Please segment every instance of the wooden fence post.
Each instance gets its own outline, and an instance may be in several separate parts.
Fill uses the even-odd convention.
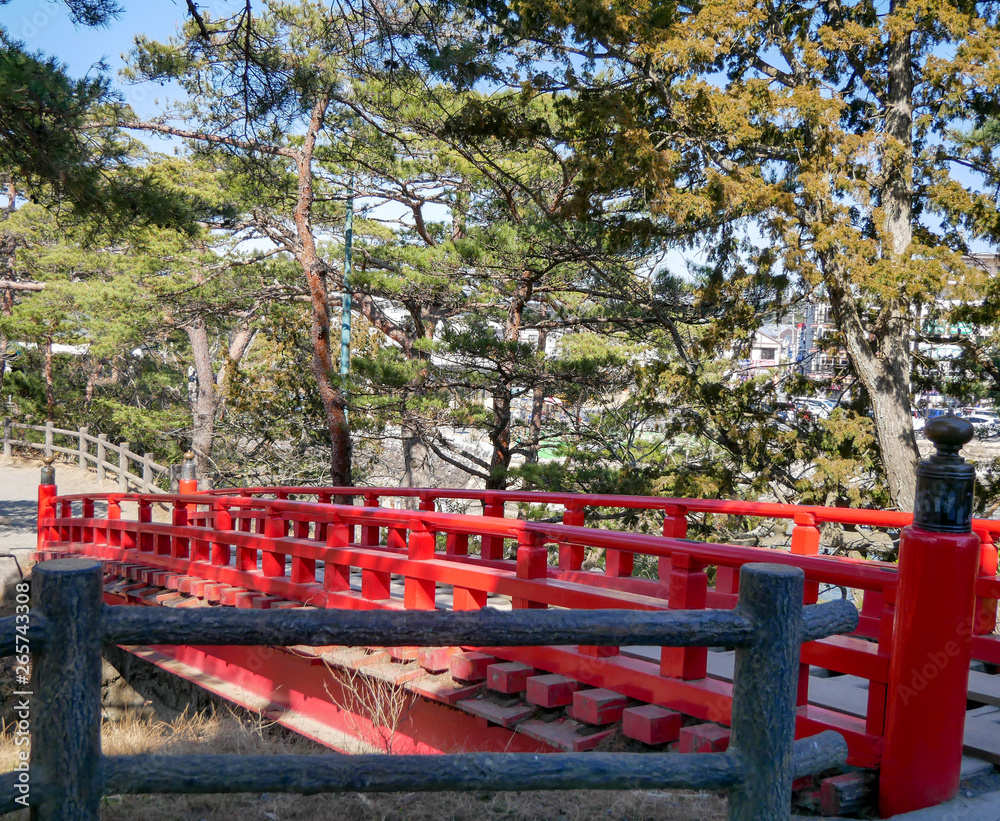
[[[89,446],[86,437],[89,430],[89,426],[83,426],[78,429],[79,445],[79,467],[83,470],[87,469],[87,462],[89,455]]]
[[[102,792],[100,732],[101,703],[102,571],[99,562],[81,559],[65,559],[38,563],[33,570],[33,610],[45,627],[46,637],[44,649],[32,653],[32,702],[40,708],[32,711],[30,758],[34,802],[31,814],[33,821],[90,821],[98,817]]]
[[[793,762],[792,747],[795,729],[795,701],[800,650],[799,639],[805,573],[799,568],[750,562],[742,567],[740,578],[739,607],[754,624],[756,639],[752,645],[737,648],[733,680],[731,746],[737,750],[746,772],[743,783],[729,792],[729,821],[763,821],[789,817]]]
[[[148,452],[143,455],[143,479],[142,477],[143,492],[149,493],[155,490],[152,480],[152,474],[151,457]]]
[[[96,464],[97,470],[97,478],[99,482],[103,482],[106,477],[106,471],[105,464],[107,453],[106,447],[107,435],[102,433],[98,435],[97,450],[97,460]]]
[[[4,441],[3,448],[4,458],[8,459],[12,458],[12,446],[11,442],[12,436],[12,421],[9,416],[4,418]]]
[[[119,473],[119,488],[120,492],[124,493],[128,492],[128,482],[127,478],[128,466],[128,457],[127,455],[130,442],[121,442],[119,446],[119,463],[118,467]]]

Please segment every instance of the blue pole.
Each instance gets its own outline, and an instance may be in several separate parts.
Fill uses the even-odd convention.
[[[352,272],[352,260],[354,181],[352,176],[346,204],[345,229],[345,255],[342,306],[341,364],[341,377],[345,379],[349,372],[351,328],[351,301],[350,280]]]

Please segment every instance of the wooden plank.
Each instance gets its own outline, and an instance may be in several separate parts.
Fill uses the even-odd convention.
[[[980,718],[972,717],[966,717],[963,742],[963,752],[967,755],[971,755],[990,762],[995,765],[1000,764],[1000,726]]]
[[[969,680],[969,700],[975,701],[984,704],[1000,706],[1000,675],[992,675],[977,671],[970,671]]]

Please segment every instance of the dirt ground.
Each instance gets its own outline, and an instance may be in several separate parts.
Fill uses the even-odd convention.
[[[408,821],[502,821],[654,821],[724,821],[728,807],[725,798],[712,793],[672,791],[594,791],[503,792],[366,794],[355,793],[307,796],[279,794],[105,796],[99,816],[105,821],[174,821],[190,819],[200,821],[339,821],[385,821],[392,818]],[[134,717],[116,722],[105,722],[101,732],[104,751],[108,755],[229,753],[263,755],[273,754],[330,755],[330,750],[261,720],[248,720],[223,713],[213,716],[184,714],[168,722]],[[12,770],[16,753],[10,733],[0,734],[0,772]],[[28,818],[27,810],[7,817],[21,821]]]

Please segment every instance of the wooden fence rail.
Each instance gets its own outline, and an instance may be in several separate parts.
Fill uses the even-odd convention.
[[[848,745],[832,730],[794,742],[796,684],[801,642],[855,630],[858,613],[848,601],[803,606],[804,576],[802,569],[761,563],[743,565],[737,609],[725,612],[688,611],[652,612],[538,610],[450,612],[249,611],[221,608],[185,612],[105,605],[102,595],[103,573],[100,563],[83,558],[41,562],[34,570],[30,629],[19,635],[17,616],[0,620],[0,656],[32,652],[29,766],[0,776],[0,813],[30,805],[36,821],[89,821],[97,816],[101,797],[107,793],[313,792],[562,789],[723,789],[729,791],[729,818],[738,821],[789,819],[792,780],[845,763]],[[726,752],[702,754],[651,753],[477,754],[434,756],[241,756],[103,756],[100,745],[101,646],[105,644],[372,645],[479,645],[534,646],[556,642],[592,645],[737,646],[730,746]]]
[[[109,473],[117,478],[120,492],[136,491],[146,493],[176,491],[181,466],[163,466],[153,461],[149,454],[139,454],[129,450],[130,442],[109,443],[105,434],[91,435],[87,426],[74,430],[57,428],[51,423],[41,426],[18,423],[6,417],[3,426],[3,452],[5,458],[11,458],[14,448],[40,451],[46,457],[59,455],[67,461],[76,462],[81,469],[96,471],[98,481],[104,481]],[[108,459],[108,453],[117,454],[115,462]],[[66,444],[67,438],[73,444]]]

